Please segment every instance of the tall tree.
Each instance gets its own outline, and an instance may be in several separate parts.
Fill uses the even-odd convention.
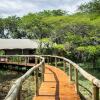
[[[79,6],[79,10],[82,12],[92,13],[96,13],[100,14],[100,0],[93,0],[89,2],[81,5]]]
[[[1,17],[0,19],[0,38],[5,38],[4,29],[3,19]]]
[[[4,19],[5,25],[5,29],[7,33],[8,35],[9,33],[9,37],[16,38],[22,38],[23,37],[23,33],[22,35],[21,31],[19,27],[19,24],[20,18],[15,16],[11,16],[13,17],[9,17]]]

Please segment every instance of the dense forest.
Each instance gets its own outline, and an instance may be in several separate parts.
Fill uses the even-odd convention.
[[[93,67],[99,66],[97,65],[96,65],[100,55],[100,0],[93,0],[90,2],[86,3],[79,6],[77,13],[72,14],[68,14],[68,12],[60,9],[56,10],[45,10],[41,12],[35,13],[30,13],[22,17],[12,16],[10,16],[6,18],[0,18],[0,38],[18,38],[22,39],[26,38],[31,39],[39,39],[41,43],[45,44],[44,45],[44,48],[42,49],[40,44],[40,48],[37,53],[38,54],[54,54],[64,56],[73,60],[77,62],[92,62]]]

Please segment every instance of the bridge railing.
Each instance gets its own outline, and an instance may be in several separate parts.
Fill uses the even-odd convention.
[[[41,71],[42,75],[42,80],[44,80],[44,65],[46,61],[46,63],[51,64],[53,63],[55,66],[56,67],[57,67],[59,62],[62,62],[63,66],[63,69],[65,72],[67,67],[69,70],[69,80],[72,84],[73,79],[73,75],[74,76],[74,80],[76,92],[78,94],[80,93],[79,86],[80,86],[79,81],[80,81],[79,77],[79,73],[80,74],[89,81],[91,82],[92,86],[92,100],[99,100],[99,94],[100,84],[100,80],[96,78],[90,74],[88,73],[76,64],[70,60],[63,57],[56,56],[50,55],[40,55],[43,57],[38,56],[16,56],[16,57],[20,58],[21,57],[23,58],[23,60],[19,59],[17,63],[19,64],[26,64],[26,66],[27,66],[29,62],[28,63],[29,57],[35,57],[35,61],[36,65],[33,64],[33,67],[26,72],[23,76],[17,79],[14,83],[5,99],[6,100],[16,100],[16,99],[20,100],[21,88],[23,82],[35,71],[36,77],[36,95],[38,95],[39,91],[39,82],[38,78],[39,68],[42,68],[42,73]],[[16,63],[13,59],[13,62],[12,59],[14,56],[2,56],[0,59],[2,58],[6,59],[4,61],[6,62],[13,63],[11,62]],[[73,73],[73,68],[74,70],[74,75]],[[44,57],[45,59],[45,60],[44,62]],[[3,62],[3,60],[1,61]],[[21,62],[22,60],[22,63]]]
[[[4,100],[17,100],[15,99],[19,100],[23,100],[21,98],[22,88],[23,84],[25,81],[26,80],[34,73],[35,73],[35,87],[36,89],[35,94],[38,95],[39,93],[39,87],[40,83],[39,80],[44,81],[44,72],[45,62],[44,58],[36,55],[30,55],[32,56],[28,55],[19,55],[21,56],[17,55],[16,56],[14,55],[7,56],[7,55],[5,56],[0,56],[0,62],[2,63],[13,64],[17,65],[16,64],[25,66],[29,67],[27,66],[31,66],[31,68],[22,76],[15,81],[11,87],[11,88]],[[35,64],[33,63],[30,64],[29,60],[33,58],[34,60],[35,58]],[[39,73],[41,73],[40,79],[41,78],[40,80],[39,78]],[[33,94],[32,95],[33,97]]]
[[[58,63],[60,60],[63,64],[63,70],[66,71],[66,67],[68,66],[69,71],[68,75],[69,73],[69,80],[70,82],[74,81],[75,85],[75,89],[77,94],[78,94],[82,91],[79,90],[79,85],[80,87],[79,81],[82,79],[79,78],[79,74],[80,74],[86,79],[90,82],[91,82],[92,86],[92,98],[90,99],[95,100],[100,100],[99,94],[100,84],[100,80],[90,74],[84,70],[75,63],[70,60],[63,57],[56,56],[50,55],[42,55],[44,56],[41,56],[45,58],[45,62],[51,64],[53,62],[55,63],[53,63],[56,67]],[[74,75],[74,79],[73,81],[73,77]],[[82,86],[85,87],[87,86]],[[89,86],[88,89],[90,88]],[[74,72],[73,70],[74,68]]]

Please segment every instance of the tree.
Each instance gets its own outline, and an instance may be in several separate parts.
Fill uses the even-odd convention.
[[[88,3],[83,4],[79,6],[79,10],[82,12],[83,12],[87,13],[85,12],[90,13],[96,13],[100,14],[100,0],[93,0]]]
[[[86,61],[88,59],[92,59],[92,64],[94,69],[96,66],[96,60],[98,56],[99,58],[100,54],[100,45],[96,45],[98,46],[81,46],[76,49],[81,55],[84,55],[82,56],[86,58]]]
[[[0,38],[5,38],[4,29],[3,19],[1,17],[0,19]]]
[[[36,14],[40,16],[46,16],[44,17],[49,16],[60,16],[67,15],[67,12],[64,10],[58,9],[56,10],[45,10],[41,12],[40,12]]]
[[[10,37],[15,38],[22,38],[23,36],[23,35],[20,30],[19,27],[19,22],[20,18],[15,16],[10,17],[6,18],[4,20],[5,29],[7,33],[7,34],[9,37],[10,39]]]
[[[56,16],[62,16],[67,14],[67,12],[63,10],[59,9],[57,10],[52,10],[53,15]]]

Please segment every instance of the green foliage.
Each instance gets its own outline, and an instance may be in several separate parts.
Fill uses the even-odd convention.
[[[5,52],[2,50],[0,50],[0,55],[5,55]]]
[[[62,16],[67,14],[67,12],[63,10],[59,9],[57,10],[45,10],[41,12],[37,13],[37,15],[42,16]]]
[[[64,45],[62,44],[56,44],[52,47],[59,50],[65,50]]]
[[[19,24],[20,18],[15,16],[12,16],[4,19],[4,24],[6,32],[6,36],[8,36],[6,38],[12,37],[13,38],[19,38],[24,37],[22,33],[20,32],[19,28]],[[5,33],[4,32],[4,34],[5,34]]]
[[[89,46],[91,45],[87,46],[81,46],[76,49],[77,50],[84,53],[89,53],[87,54],[93,55],[97,54],[97,56],[100,50],[100,45],[94,46]]]
[[[53,52],[52,54],[59,55],[59,56],[63,56],[67,55],[68,52],[66,50],[64,44],[54,44],[52,48]]]
[[[5,38],[4,29],[4,22],[2,18],[0,18],[0,38]]]
[[[100,0],[93,0],[89,2],[84,4],[80,5],[79,10],[86,13],[86,12],[89,13],[98,13],[99,15],[100,11]]]
[[[94,59],[97,59],[100,54],[99,55],[100,47],[100,24],[100,17],[98,13],[96,12],[90,13],[84,13],[85,11],[76,13],[72,15],[68,15],[65,11],[61,10],[57,9],[59,10],[45,10],[41,12],[35,13],[30,13],[20,18],[15,16],[9,17],[4,19],[0,19],[0,37],[3,38],[20,38],[39,39],[40,41],[39,49],[37,50],[37,54],[56,54],[58,55],[70,57],[72,60],[83,61],[85,59],[90,61]],[[94,1],[98,2],[95,0],[90,2],[92,2],[93,4]],[[4,30],[6,30],[6,34],[5,35]]]
[[[93,67],[97,66],[96,65],[96,61],[98,57],[99,59],[100,53],[100,45],[94,46],[89,46],[91,45],[87,46],[81,46],[76,49],[80,54],[84,56],[85,60],[91,59],[92,61]]]

